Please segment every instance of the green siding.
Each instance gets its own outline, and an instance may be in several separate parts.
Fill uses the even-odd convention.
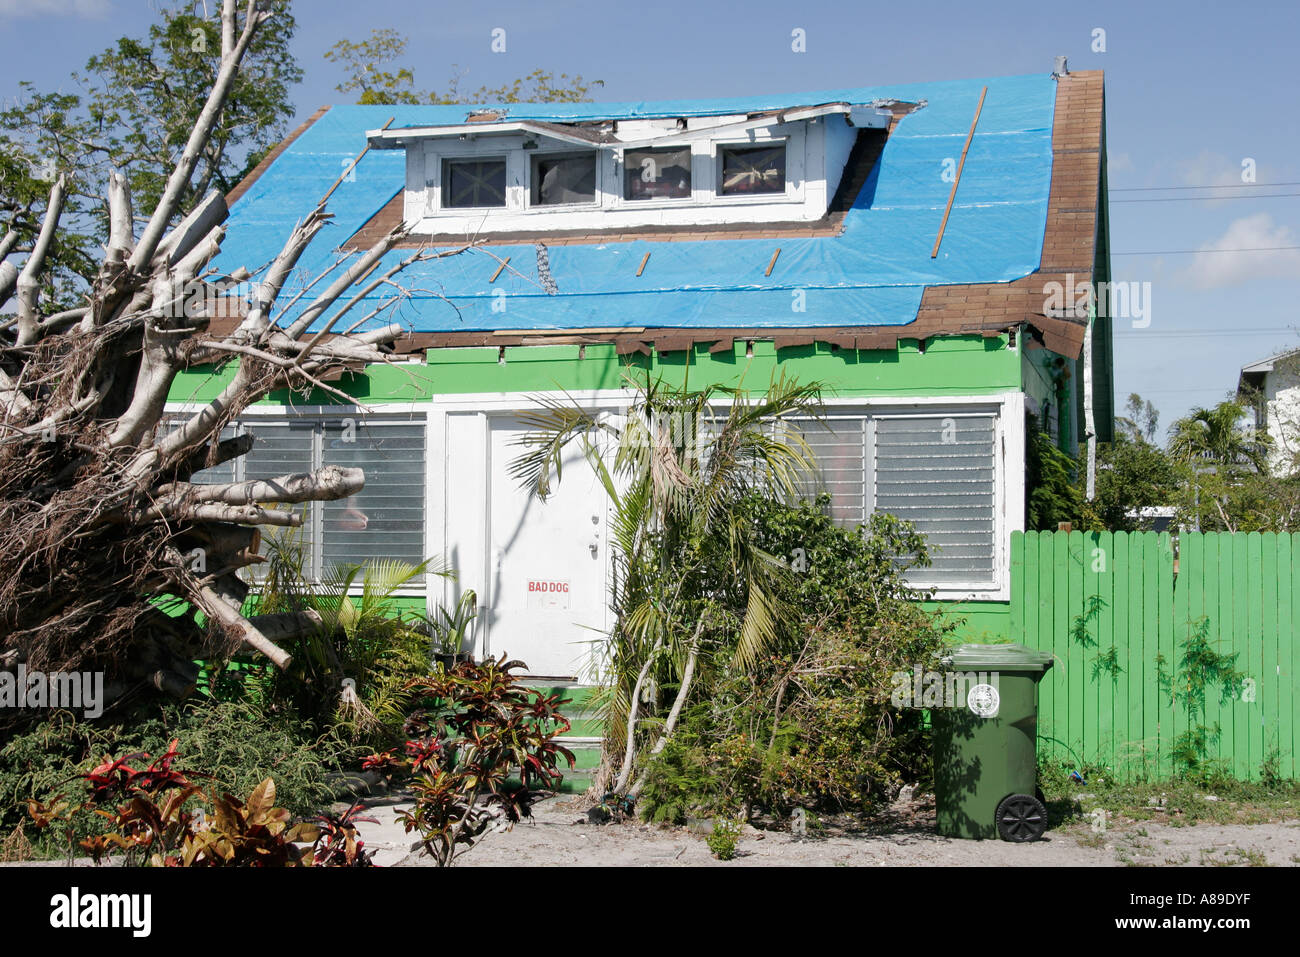
[[[963,642],[986,643],[1005,642],[1013,630],[1012,605],[1006,602],[984,601],[962,602],[923,602],[922,607],[929,611],[942,611],[947,620],[956,626],[953,633],[954,640]]]
[[[433,380],[429,367],[422,363],[408,362],[389,365],[370,365],[364,374],[346,374],[337,382],[331,384],[342,392],[367,404],[376,404],[427,400],[433,393]],[[178,374],[169,393],[169,402],[207,402],[216,397],[235,375],[235,364],[231,363],[218,370],[207,367],[184,371]],[[291,394],[286,390],[276,390],[257,404],[262,405],[335,405],[341,403],[337,396],[315,390],[306,398]]]
[[[426,364],[372,365],[363,374],[345,375],[335,386],[366,404],[429,400],[432,396],[520,392],[606,390],[624,386],[628,372],[690,387],[717,385],[762,390],[774,375],[784,374],[803,382],[822,382],[828,396],[932,396],[999,393],[1020,388],[1023,376],[1020,354],[1007,348],[1007,337],[954,336],[930,341],[923,353],[915,341],[903,340],[895,350],[836,349],[824,343],[776,350],[770,340],[748,343],[738,339],[730,349],[711,354],[705,344],[686,351],[618,356],[611,344],[450,348],[429,350]],[[233,363],[217,371],[201,368],[179,374],[168,397],[175,402],[203,402],[214,398],[235,373]],[[280,390],[258,404],[338,404],[337,397],[318,392],[304,399]]]

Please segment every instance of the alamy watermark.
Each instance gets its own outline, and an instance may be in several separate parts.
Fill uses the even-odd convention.
[[[1082,278],[1076,281],[1074,273],[1067,273],[1064,283],[1054,280],[1044,284],[1044,314],[1050,317],[1086,320],[1093,314],[1103,318],[1130,319],[1134,329],[1145,329],[1151,324],[1152,282],[1146,281],[1090,282]]]
[[[891,705],[896,708],[967,708],[979,717],[995,717],[1000,708],[999,676],[998,672],[969,672],[925,670],[918,664],[910,671],[897,671],[892,674]]]
[[[104,672],[59,672],[47,673],[35,670],[29,671],[24,664],[18,664],[14,671],[0,671],[0,708],[67,709],[82,709],[84,718],[93,719],[102,715],[104,703],[103,687]]]

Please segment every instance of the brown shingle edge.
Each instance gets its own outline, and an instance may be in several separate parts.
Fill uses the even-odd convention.
[[[322,105],[311,116],[296,128],[282,141],[273,148],[254,169],[244,176],[226,196],[227,206],[231,206],[246,193],[257,180],[279,157],[291,144],[332,107]]]
[[[1021,322],[1008,322],[1000,318],[989,321],[975,320],[957,327],[919,321],[905,325],[887,326],[758,328],[744,327],[680,329],[664,328],[625,333],[596,333],[568,332],[550,335],[526,330],[503,332],[449,332],[409,333],[394,345],[400,354],[447,348],[614,344],[619,355],[634,352],[649,353],[651,348],[661,353],[682,351],[690,347],[708,345],[711,353],[726,351],[736,341],[772,341],[779,350],[825,342],[836,348],[863,350],[894,350],[900,340],[925,340],[941,335],[977,335],[985,337],[1005,333],[1018,328]]]

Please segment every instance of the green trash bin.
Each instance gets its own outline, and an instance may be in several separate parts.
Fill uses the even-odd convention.
[[[1047,828],[1047,812],[1037,785],[1036,748],[1038,682],[1053,664],[1052,655],[1017,644],[963,644],[940,658],[946,694],[942,705],[932,710],[937,831],[946,836],[973,839],[1000,838],[1015,842],[1037,840]]]

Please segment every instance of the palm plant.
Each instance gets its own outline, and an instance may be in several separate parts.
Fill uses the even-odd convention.
[[[1239,509],[1233,508],[1230,501],[1235,490],[1249,477],[1267,475],[1269,439],[1265,432],[1241,427],[1241,422],[1246,410],[1240,402],[1223,401],[1211,409],[1197,407],[1173,424],[1168,447],[1169,455],[1189,471],[1194,498],[1193,505],[1196,528],[1201,528],[1200,497],[1203,490],[1214,505],[1220,520],[1228,531],[1234,531],[1238,522],[1233,520]]]
[[[1220,471],[1231,471],[1246,468],[1262,471],[1265,466],[1265,437],[1239,427],[1246,409],[1239,403],[1225,400],[1212,409],[1196,408],[1173,425],[1168,451],[1177,460],[1187,463],[1204,463]]]
[[[473,622],[477,616],[477,594],[473,589],[466,589],[460,596],[454,608],[450,609],[440,605],[428,619],[432,634],[435,653],[447,657],[453,657],[461,654]]]
[[[449,571],[433,559],[416,564],[392,560],[372,560],[365,563],[336,566],[322,583],[312,583],[304,568],[306,553],[297,529],[264,538],[269,562],[256,590],[259,609],[263,613],[313,611],[320,619],[319,626],[294,637],[289,672],[272,676],[270,694],[320,726],[341,724],[358,736],[401,723],[405,700],[403,687],[410,677],[427,673],[431,629],[425,617],[401,606],[398,590],[425,574],[450,575]]]
[[[797,428],[788,427],[790,418],[821,418],[820,388],[781,377],[774,379],[761,397],[752,399],[737,389],[718,387],[694,391],[632,380],[637,395],[619,423],[561,400],[542,400],[540,409],[523,415],[529,431],[520,441],[524,449],[511,465],[511,476],[543,499],[560,476],[563,450],[577,441],[609,497],[616,567],[610,602],[616,618],[606,650],[605,735],[601,786],[619,765],[612,789],[623,794],[635,769],[647,726],[659,731],[650,753],[659,753],[673,733],[687,698],[715,659],[750,665],[775,641],[783,624],[796,618],[777,596],[789,571],[783,561],[760,548],[739,503],[757,485],[775,496],[792,499],[813,464],[813,454]],[[661,690],[677,689],[665,715],[659,707]],[[626,793],[633,799],[645,783],[644,771]]]

